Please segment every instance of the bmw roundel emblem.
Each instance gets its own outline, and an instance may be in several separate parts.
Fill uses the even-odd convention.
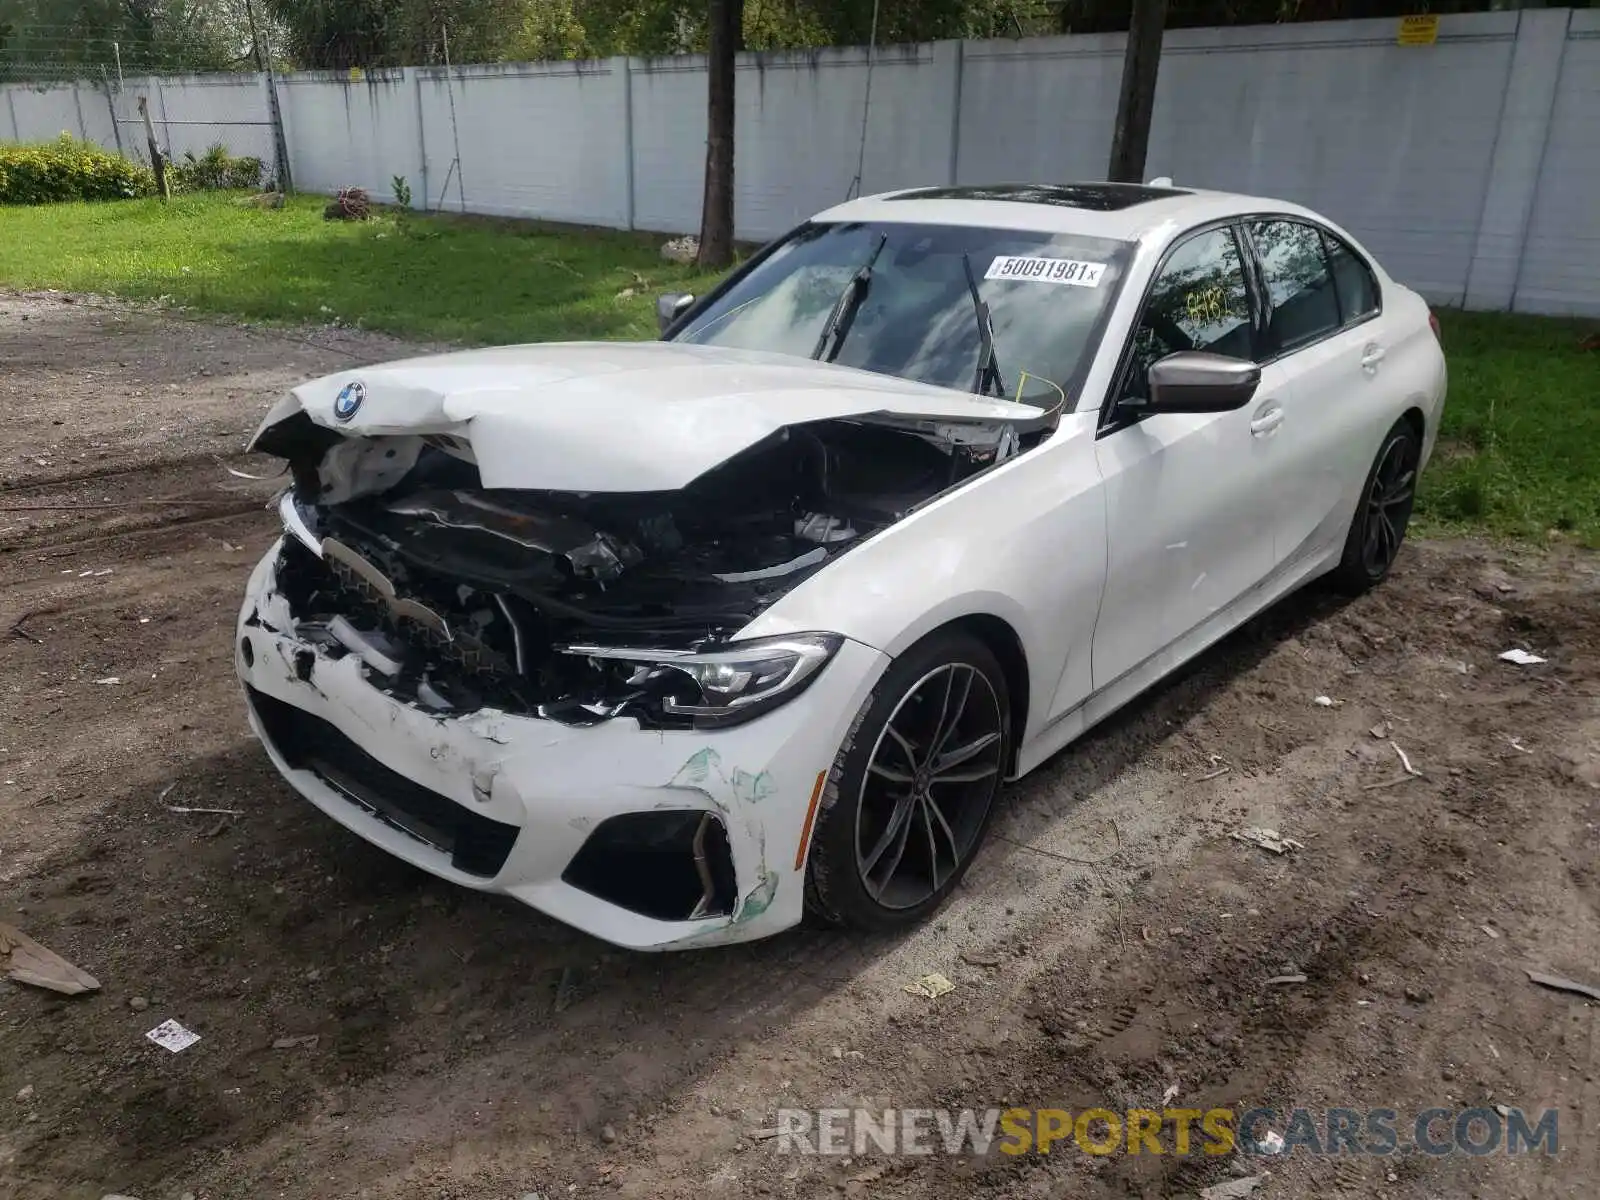
[[[360,381],[352,381],[344,386],[337,395],[333,408],[334,414],[340,421],[347,421],[354,417],[365,399],[365,387]]]

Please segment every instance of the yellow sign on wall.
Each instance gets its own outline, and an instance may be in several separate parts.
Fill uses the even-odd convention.
[[[350,81],[357,82],[361,81],[363,77],[362,69],[358,67],[351,67],[348,74]]]
[[[1399,45],[1434,45],[1437,40],[1440,17],[1436,14],[1405,16],[1400,19],[1397,41]]]

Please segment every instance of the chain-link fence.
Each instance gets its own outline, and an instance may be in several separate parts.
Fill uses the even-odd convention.
[[[248,24],[236,30],[198,28],[188,33],[166,31],[159,40],[86,36],[75,25],[0,21],[0,140],[43,141],[65,133],[150,165],[152,142],[167,163],[179,165],[220,145],[232,156],[257,158],[265,165],[264,178],[280,185],[288,181],[287,153],[275,97],[264,73],[256,72],[258,40]]]

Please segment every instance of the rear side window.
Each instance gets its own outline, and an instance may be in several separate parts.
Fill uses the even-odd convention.
[[[1349,324],[1377,312],[1379,308],[1379,294],[1375,277],[1365,261],[1340,239],[1324,229],[1323,237],[1330,263],[1344,323]]]
[[[1336,331],[1342,323],[1340,302],[1319,229],[1301,222],[1285,220],[1254,221],[1249,228],[1261,265],[1268,306],[1267,337],[1270,353],[1285,353],[1306,345]]]

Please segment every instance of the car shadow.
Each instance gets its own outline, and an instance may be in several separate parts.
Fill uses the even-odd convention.
[[[1013,844],[1040,832],[1075,809],[1081,798],[1105,787],[1153,749],[1171,740],[1186,720],[1204,711],[1216,694],[1236,683],[1288,640],[1300,637],[1311,627],[1340,613],[1351,601],[1315,580],[1245,623],[1065,747],[1003,792],[999,822],[1015,851],[1026,848]]]

